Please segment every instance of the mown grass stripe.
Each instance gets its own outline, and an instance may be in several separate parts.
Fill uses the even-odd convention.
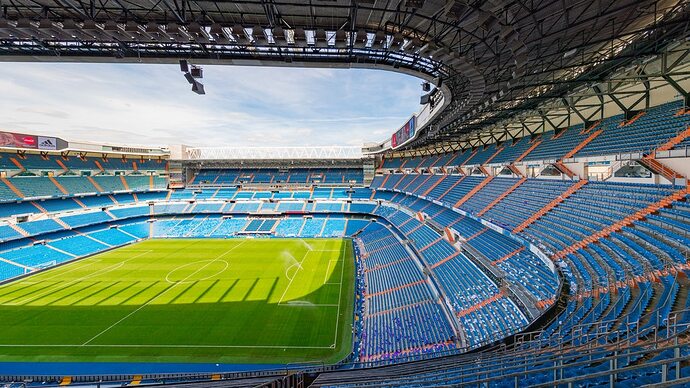
[[[332,362],[340,360],[348,354],[352,335],[347,317],[352,316],[354,262],[340,258],[350,247],[350,241],[319,239],[195,239],[191,240],[149,240],[39,273],[0,287],[0,361],[69,361],[192,362],[253,363]],[[179,273],[174,283],[166,282],[166,276],[176,269],[194,262],[202,262]],[[222,259],[228,265],[209,264],[230,250]],[[343,273],[350,274],[336,284]]]

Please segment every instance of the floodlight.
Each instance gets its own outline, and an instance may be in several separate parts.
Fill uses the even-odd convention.
[[[192,65],[191,70],[190,72],[192,77],[196,79],[200,79],[203,78],[203,69],[199,67]]]

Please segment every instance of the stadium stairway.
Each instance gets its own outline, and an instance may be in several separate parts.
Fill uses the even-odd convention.
[[[620,123],[619,126],[620,127],[624,127],[632,124],[644,115],[647,113],[644,111],[640,111],[631,118],[629,120],[625,120]]]
[[[2,181],[17,197],[18,198],[25,198],[25,195],[5,177],[0,177],[0,181]]]
[[[455,187],[459,185],[461,182],[467,178],[467,175],[464,175],[459,179],[447,189],[436,198],[436,199],[441,200],[449,193],[453,191]],[[439,180],[442,181],[446,179],[444,179]]]
[[[477,212],[477,216],[481,217],[485,213],[511,193],[525,182],[527,179],[526,177],[522,177],[522,178],[500,195],[491,202],[478,213]]]
[[[485,186],[494,179],[494,176],[490,175],[485,178],[485,179],[481,181],[481,183],[473,188],[463,197],[458,201],[453,205],[457,208],[458,208],[478,192]]]
[[[520,247],[510,252],[499,259],[491,262],[491,264],[495,266],[496,265],[501,263],[507,260],[521,252],[525,250],[525,246],[520,246]]]
[[[456,316],[460,318],[477,311],[485,307],[494,302],[495,302],[504,297],[503,291],[498,293],[475,304],[470,307],[456,312]]]
[[[559,160],[552,164],[555,168],[569,178],[572,179],[577,175],[571,170],[563,163]]]
[[[661,162],[654,158],[654,152],[637,161],[651,171],[662,176],[671,182],[674,182],[676,179],[683,178],[683,176],[671,168],[665,165]]]
[[[506,147],[496,147],[498,148],[496,152],[490,156],[487,160],[482,163],[482,165],[485,165],[491,163],[491,161],[499,155],[505,148]]]
[[[7,225],[23,236],[26,237],[30,236],[30,233],[29,233],[20,227],[16,224],[12,223],[8,223]]]
[[[519,225],[514,229],[513,228],[513,233],[518,233],[522,231],[526,228],[531,224],[547,213],[552,209],[569,197],[589,181],[582,179],[577,182],[568,188],[568,189],[545,206],[540,209],[526,220]]]
[[[47,214],[49,213],[45,208],[35,201],[31,201],[30,203],[41,212],[45,214]]]
[[[572,157],[576,154],[588,144],[601,134],[603,131],[603,129],[598,129],[592,133],[575,147],[563,156],[562,159],[567,159]]]
[[[681,132],[677,135],[664,144],[657,148],[655,152],[660,151],[667,151],[673,149],[676,145],[680,143],[687,138],[690,137],[690,125],[685,130]]]
[[[539,140],[532,141],[532,142],[531,146],[515,159],[512,164],[518,163],[520,162],[526,157],[536,148],[542,143],[542,139],[537,139]]]
[[[478,153],[481,147],[476,147],[471,153],[468,158],[467,158],[458,166],[460,167],[464,167],[467,163],[470,160]]]
[[[55,160],[56,163],[62,168],[63,172],[63,173],[69,171],[69,169],[60,159],[56,157]]]
[[[49,177],[50,181],[57,187],[60,192],[65,195],[69,195],[69,191],[64,188],[54,177],[50,176]]]
[[[129,191],[130,189],[127,180],[126,180],[124,175],[120,175],[119,177],[122,184],[125,189],[125,190]]]
[[[553,257],[559,259],[582,248],[603,238],[608,237],[611,233],[620,231],[623,227],[631,225],[636,221],[644,220],[645,217],[658,211],[663,208],[668,207],[675,202],[684,199],[689,192],[687,186],[667,196],[643,209],[639,210],[633,214],[628,216],[597,232],[571,246],[556,253]]]
[[[393,174],[386,174],[380,186],[383,187],[385,187],[385,185],[388,180],[392,175]]]
[[[70,225],[69,225],[63,221],[58,217],[53,217],[55,218],[50,218],[57,223],[65,229],[71,229]]]
[[[18,159],[13,157],[14,158],[10,158],[10,161],[22,172],[26,171],[26,169]]]
[[[456,252],[449,256],[435,263],[430,266],[431,269],[435,269],[436,268],[447,262],[460,255],[461,253],[460,251],[456,251]]]
[[[104,192],[103,188],[90,176],[87,176],[87,178],[91,184],[95,187],[98,192]]]
[[[438,179],[435,182],[421,194],[421,196],[426,196],[437,186],[442,182],[444,178],[442,177]]]
[[[523,173],[519,170],[515,164],[512,163],[507,166],[507,167],[515,176],[520,177],[525,177]]]

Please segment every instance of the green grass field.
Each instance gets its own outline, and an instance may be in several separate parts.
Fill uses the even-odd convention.
[[[350,240],[330,239],[186,239],[182,240],[150,240],[111,251],[36,274],[0,287],[0,361],[208,362],[239,363],[284,363],[314,361],[335,362],[345,357],[351,349],[353,302],[353,254]]]

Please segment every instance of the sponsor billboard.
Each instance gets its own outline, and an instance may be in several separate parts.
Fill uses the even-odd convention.
[[[5,147],[44,150],[49,151],[53,151],[67,148],[67,142],[61,139],[55,137],[39,136],[7,132],[0,132],[0,147]]]
[[[54,137],[37,136],[38,143],[38,148],[44,150],[57,150],[57,139]]]
[[[391,138],[391,145],[394,149],[404,144],[415,137],[416,123],[416,117],[412,116],[409,121],[394,133]]]
[[[0,146],[5,147],[27,148],[36,149],[38,148],[37,144],[37,140],[36,136],[13,133],[0,132]]]

